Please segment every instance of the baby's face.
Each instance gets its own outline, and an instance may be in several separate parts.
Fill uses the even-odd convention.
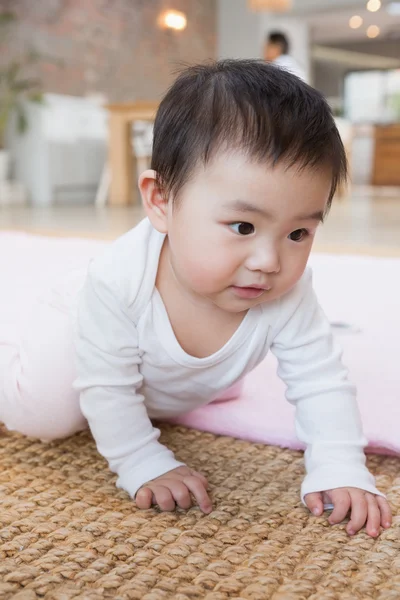
[[[273,168],[253,162],[241,154],[223,154],[217,156],[207,167],[200,170],[183,188],[177,204],[170,203],[167,222],[170,263],[179,282],[193,295],[207,299],[228,312],[242,312],[256,305],[276,299],[290,290],[303,275],[316,231],[325,211],[331,187],[330,174],[325,171],[286,169],[282,164]]]

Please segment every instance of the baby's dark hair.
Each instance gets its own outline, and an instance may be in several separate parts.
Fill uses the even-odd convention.
[[[290,168],[309,169],[330,168],[332,181],[329,206],[339,184],[347,179],[347,162],[344,148],[329,107],[322,94],[293,75],[284,70],[260,60],[222,60],[207,64],[190,67],[183,71],[162,100],[155,120],[153,150],[151,168],[157,172],[157,183],[163,194],[168,197],[177,198],[181,189],[188,181],[200,164],[206,165],[217,152],[241,150],[251,159],[273,166],[279,162]]]

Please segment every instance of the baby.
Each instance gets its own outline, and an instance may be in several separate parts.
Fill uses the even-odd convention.
[[[141,175],[139,185],[147,218],[107,248],[103,254],[91,262],[83,283],[80,276],[60,284],[40,303],[21,343],[8,346],[8,363],[3,369],[0,403],[0,418],[8,428],[45,439],[62,437],[83,429],[88,422],[99,451],[118,475],[117,485],[127,491],[142,510],[156,503],[163,510],[191,507],[193,496],[205,514],[213,510],[205,477],[178,461],[170,450],[158,442],[159,434],[151,419],[170,418],[217,400],[260,363],[270,349],[279,361],[279,374],[287,386],[287,400],[296,406],[297,435],[306,445],[306,475],[301,492],[302,500],[315,515],[321,515],[325,505],[333,507],[329,523],[340,523],[351,510],[347,531],[351,536],[365,525],[370,536],[391,525],[391,509],[365,466],[363,436],[355,396],[327,320],[316,299],[307,262],[317,228],[328,213],[336,188],[346,177],[346,160],[343,146],[326,102],[319,92],[283,70],[259,61],[230,60],[190,68],[181,74],[163,99],[155,119],[152,167]],[[40,355],[36,340],[41,339]]]

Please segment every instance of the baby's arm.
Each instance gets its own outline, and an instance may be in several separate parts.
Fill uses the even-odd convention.
[[[341,361],[341,351],[332,335],[330,325],[319,305],[312,287],[311,274],[306,273],[297,286],[281,302],[282,319],[276,331],[271,349],[278,359],[279,364],[278,373],[287,385],[286,399],[296,406],[296,429],[299,439],[306,444],[305,461],[307,474],[302,485],[301,498],[306,501],[310,494],[326,492],[341,488],[348,489],[357,488],[374,496],[383,496],[375,486],[374,478],[366,468],[364,449],[366,441],[363,435],[354,387],[348,381],[347,372]]]
[[[140,373],[141,356],[136,328],[120,298],[115,283],[106,281],[92,263],[79,301],[76,342],[78,377],[76,386],[80,391],[80,401],[82,412],[87,419],[99,451],[107,460],[111,470],[118,474],[117,486],[123,488],[133,497],[146,482],[162,477],[167,473],[184,467],[183,463],[176,460],[172,452],[159,442],[160,431],[153,427],[146,410],[143,394],[139,394],[143,379]],[[157,494],[153,493],[152,501],[158,502]]]

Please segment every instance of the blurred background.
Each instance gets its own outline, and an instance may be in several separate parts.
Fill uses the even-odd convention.
[[[352,184],[338,192],[331,214],[317,240],[317,250],[387,255],[400,254],[400,2],[385,0],[40,0],[0,0],[0,228],[55,235],[114,238],[134,225],[142,214],[136,183],[138,173],[150,163],[153,115],[161,98],[181,66],[215,58],[265,58],[289,68],[325,94],[333,111],[349,157]]]

